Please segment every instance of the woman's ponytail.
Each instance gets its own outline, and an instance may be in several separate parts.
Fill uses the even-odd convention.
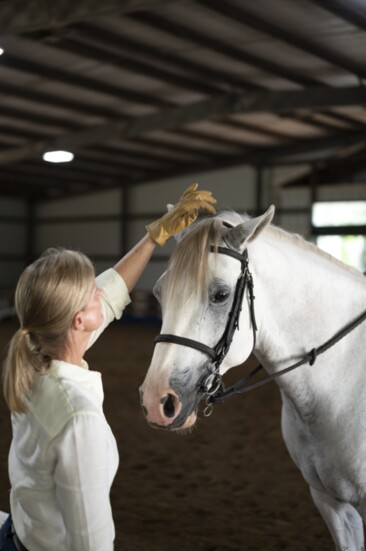
[[[8,353],[3,366],[3,387],[5,399],[10,410],[15,413],[22,413],[26,411],[26,402],[35,379],[35,374],[44,371],[47,367],[42,361],[40,356],[31,340],[31,335],[24,329],[20,328],[14,335],[9,344]]]

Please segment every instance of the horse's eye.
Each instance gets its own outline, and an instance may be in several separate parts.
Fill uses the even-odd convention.
[[[229,295],[230,294],[228,290],[217,290],[212,297],[212,302],[215,303],[220,303],[224,302],[228,299]]]

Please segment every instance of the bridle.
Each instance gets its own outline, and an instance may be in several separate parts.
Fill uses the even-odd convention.
[[[204,412],[205,417],[211,415],[214,402],[220,402],[233,395],[245,393],[261,386],[307,363],[312,366],[319,355],[325,352],[360,325],[366,318],[366,310],[322,345],[311,350],[296,363],[272,374],[261,380],[251,384],[247,384],[249,380],[257,374],[264,366],[259,365],[237,382],[225,389],[219,369],[221,364],[228,352],[236,330],[239,329],[239,320],[246,287],[248,291],[248,296],[250,319],[253,335],[252,353],[255,347],[257,327],[254,306],[254,287],[253,278],[249,268],[248,249],[241,253],[227,247],[219,247],[211,246],[210,251],[229,256],[240,261],[241,269],[236,285],[234,297],[231,310],[229,314],[226,326],[221,338],[214,347],[210,347],[198,341],[171,334],[160,334],[155,339],[154,343],[172,343],[192,348],[204,353],[210,357],[209,373],[203,377],[198,386],[198,390],[206,401]],[[225,222],[224,222],[224,226],[233,227]]]
[[[211,359],[211,363],[209,366],[209,372],[200,383],[199,389],[203,394],[206,399],[205,415],[207,416],[211,414],[213,406],[213,401],[217,399],[219,395],[223,390],[222,376],[219,372],[220,366],[228,352],[232,342],[235,332],[239,327],[239,321],[244,296],[246,288],[248,288],[250,318],[253,334],[253,350],[255,346],[257,326],[255,317],[254,302],[254,287],[252,275],[249,269],[248,252],[246,248],[242,254],[227,247],[220,247],[211,246],[209,251],[226,255],[238,260],[241,264],[241,270],[237,281],[231,310],[229,314],[225,329],[220,339],[214,347],[210,347],[198,341],[176,335],[168,334],[160,334],[155,339],[154,343],[172,343],[192,348],[208,355]],[[233,227],[226,223],[224,224],[228,227]]]

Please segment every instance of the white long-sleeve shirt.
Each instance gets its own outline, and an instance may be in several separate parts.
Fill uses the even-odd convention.
[[[31,394],[28,413],[12,415],[13,437],[9,455],[9,473],[11,485],[11,510],[17,535],[24,545],[31,551],[112,551],[115,534],[109,496],[111,485],[117,470],[119,460],[116,442],[103,413],[103,390],[100,372],[89,371],[86,361],[81,367],[61,361],[54,360],[46,374],[38,375]],[[90,338],[90,347],[106,327],[115,318],[120,319],[123,310],[130,300],[127,288],[123,280],[115,270],[111,269],[97,277],[97,287],[104,291],[100,297],[104,323]]]

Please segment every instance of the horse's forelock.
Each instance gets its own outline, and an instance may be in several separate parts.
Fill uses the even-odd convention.
[[[202,221],[194,225],[187,235],[177,245],[170,259],[165,283],[166,285],[166,292],[165,296],[168,303],[185,300],[191,296],[195,296],[202,300],[207,296],[208,286],[208,255],[211,245],[218,246],[221,240],[222,222],[217,218],[211,218]]]

